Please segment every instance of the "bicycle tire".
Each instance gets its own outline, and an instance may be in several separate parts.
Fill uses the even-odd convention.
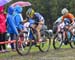
[[[44,43],[42,41],[38,47],[41,52],[46,52],[49,51],[50,45],[51,44],[51,39],[48,32],[44,31],[44,33],[43,36],[46,36],[44,37],[45,40],[47,38],[47,40]],[[48,40],[48,41],[47,41]],[[47,43],[47,44],[46,44]]]
[[[53,45],[54,49],[58,49],[61,48],[63,41],[63,40],[56,40],[58,36],[58,33],[56,33],[53,39]],[[59,43],[59,46],[57,48],[58,42],[56,45],[56,41],[60,42]],[[62,37],[61,38],[63,39],[63,35],[61,33]]]
[[[24,47],[25,46],[21,43],[20,45],[23,45],[23,46],[19,47],[19,40],[19,36],[17,36],[16,43],[16,50],[19,55],[24,56],[22,55],[27,55],[29,53],[32,46],[32,41],[30,39],[29,45],[27,45]],[[25,51],[21,51],[21,49],[24,49]],[[25,50],[25,49],[26,49],[27,50]]]

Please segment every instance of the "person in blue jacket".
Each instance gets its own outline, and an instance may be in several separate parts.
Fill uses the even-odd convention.
[[[23,20],[23,18],[21,14],[23,10],[21,6],[17,5],[18,6],[15,6],[14,10],[15,8],[14,18],[16,26],[16,27],[20,33],[23,29],[23,25],[21,23]]]
[[[18,31],[15,24],[14,17],[14,13],[13,15],[14,11],[14,8],[10,6],[8,9],[7,20],[7,32],[10,34],[11,40],[14,40],[16,36],[17,34],[18,36]],[[11,43],[11,46],[12,50],[16,50],[15,49],[14,43]]]

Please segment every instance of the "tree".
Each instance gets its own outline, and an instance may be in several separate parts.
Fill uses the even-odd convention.
[[[36,11],[41,13],[44,17],[46,21],[46,25],[47,24],[49,28],[52,27],[52,23],[59,17],[62,15],[61,12],[61,11],[63,8],[67,8],[69,11],[75,15],[75,0],[13,0],[12,2],[6,5],[6,8],[12,4],[13,3],[17,1],[28,1],[32,3],[32,6],[31,7]],[[23,16],[25,19],[25,16],[26,10],[30,7],[24,7],[23,10]]]

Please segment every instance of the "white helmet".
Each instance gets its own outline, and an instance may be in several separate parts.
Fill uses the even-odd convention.
[[[61,12],[63,15],[69,12],[67,8],[63,8]]]

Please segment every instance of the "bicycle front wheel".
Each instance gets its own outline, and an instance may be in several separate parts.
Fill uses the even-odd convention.
[[[56,33],[53,39],[53,45],[54,49],[58,49],[61,48],[63,41],[62,43],[63,39],[62,41],[63,37],[62,33]]]
[[[30,39],[28,43],[23,36],[18,36],[16,40],[16,50],[19,55],[24,56],[22,55],[27,55],[28,54],[30,50],[32,45],[32,41]]]

